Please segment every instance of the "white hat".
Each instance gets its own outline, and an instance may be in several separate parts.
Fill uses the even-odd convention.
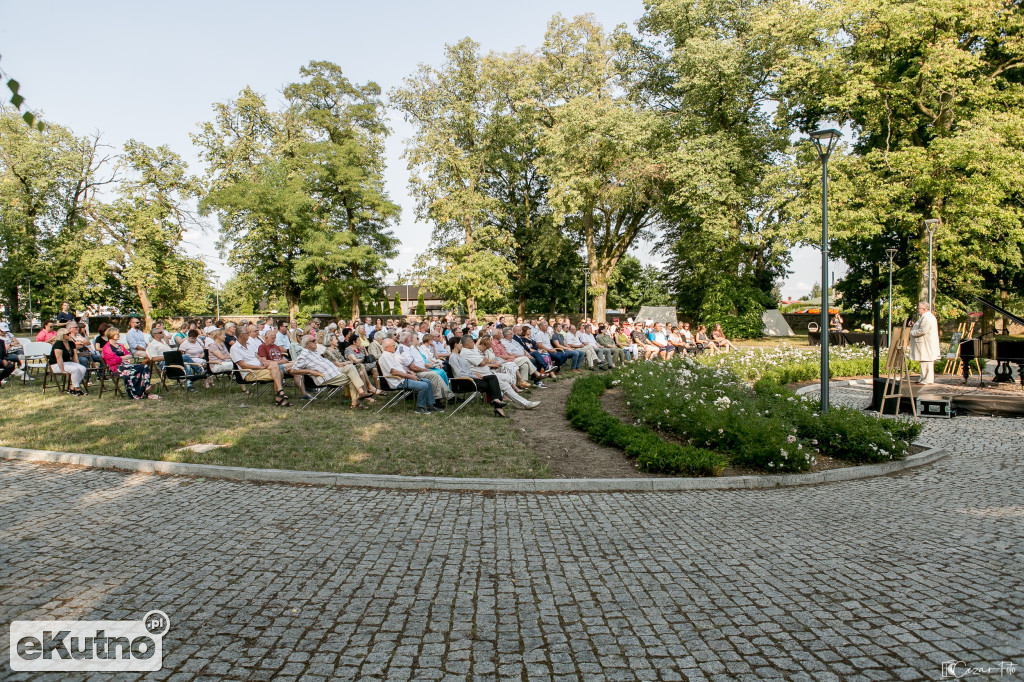
[[[10,332],[10,328],[9,323],[5,322],[0,322],[0,331],[6,332]]]
[[[627,318],[627,322],[630,324],[633,324],[634,320],[632,317],[628,317],[630,318]]]

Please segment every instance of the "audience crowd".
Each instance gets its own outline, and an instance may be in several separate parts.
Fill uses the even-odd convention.
[[[507,404],[530,410],[541,404],[524,396],[527,391],[547,388],[544,379],[585,371],[605,371],[628,362],[667,359],[675,354],[725,353],[734,348],[717,323],[709,334],[704,324],[692,332],[690,324],[667,325],[651,320],[615,319],[609,324],[583,320],[577,327],[568,318],[499,320],[483,324],[449,315],[413,322],[397,319],[338,320],[323,324],[315,318],[301,328],[295,321],[275,323],[272,318],[237,323],[209,318],[184,322],[172,332],[158,321],[146,335],[138,318],[130,318],[123,336],[120,328],[101,322],[92,339],[88,318],[76,317],[65,303],[59,316],[43,324],[34,341],[48,346],[45,363],[54,375],[66,375],[71,395],[84,395],[92,369],[118,378],[128,398],[159,400],[153,389],[154,376],[168,376],[192,392],[199,381],[209,390],[218,375],[230,375],[246,390],[253,382],[273,384],[275,406],[291,406],[285,387],[291,383],[299,400],[315,399],[310,393],[328,386],[348,394],[351,409],[364,410],[388,391],[408,390],[415,396],[415,414],[426,415],[445,410],[461,391],[452,390],[452,381],[469,379],[478,392],[485,393],[497,417],[504,417]],[[0,381],[10,376],[29,380],[25,345],[14,336],[7,322],[0,323]]]

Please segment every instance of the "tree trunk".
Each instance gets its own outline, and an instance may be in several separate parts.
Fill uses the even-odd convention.
[[[140,300],[140,302],[144,318],[144,326],[143,331],[148,333],[152,327],[153,321],[152,313],[153,307],[152,303],[148,295],[148,290],[140,284],[135,286]]]
[[[286,298],[289,309],[289,322],[297,322],[297,320],[299,309],[299,296],[297,292],[291,288],[286,291]]]
[[[591,268],[590,285],[592,301],[592,313],[591,317],[595,324],[600,324],[605,322],[606,315],[607,281],[611,268],[606,271],[602,271],[596,268]]]
[[[19,303],[18,288],[16,285],[12,285],[8,292],[8,312],[12,326],[12,333],[16,333],[16,324],[20,322],[24,317],[20,310]]]
[[[351,312],[351,320],[357,320],[361,317],[360,302],[360,298],[358,290],[354,290],[352,297]]]
[[[333,294],[329,296],[329,298],[332,311],[332,315],[336,318],[339,317],[339,309],[337,300]]]
[[[525,309],[526,299],[524,293],[520,293],[518,298],[517,307],[517,317],[525,317]]]

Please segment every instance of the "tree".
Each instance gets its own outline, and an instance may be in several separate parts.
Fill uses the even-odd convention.
[[[497,97],[476,43],[467,38],[446,48],[446,62],[439,70],[424,66],[390,94],[392,102],[413,126],[415,131],[406,153],[412,177],[410,188],[417,201],[417,217],[434,224],[426,281],[432,290],[451,303],[465,303],[469,317],[476,316],[478,299],[501,300],[507,291],[508,275],[512,268],[508,258],[512,243],[507,232],[494,227],[493,215],[502,208],[486,191],[488,172],[501,138],[501,128],[497,124]]]
[[[386,270],[386,259],[395,255],[396,242],[389,228],[398,215],[398,207],[389,200],[383,188],[383,140],[386,134],[378,86],[372,83],[357,87],[344,78],[339,67],[328,62],[312,62],[301,70],[303,80],[284,89],[289,105],[283,112],[269,112],[263,97],[248,87],[233,102],[215,105],[215,122],[204,124],[194,139],[206,164],[209,191],[200,204],[202,211],[219,215],[223,241],[231,245],[232,259],[248,271],[259,290],[284,294],[291,319],[295,319],[304,291],[308,299],[327,300],[336,314],[341,296],[350,297],[352,316],[359,316],[359,297],[379,285]]]
[[[682,3],[671,0],[652,0],[640,24],[645,41],[634,45],[639,94],[648,106],[664,112],[672,135],[664,157],[671,188],[664,209],[666,228],[657,247],[667,256],[667,270],[683,312],[700,320],[759,311],[772,304],[772,289],[785,273],[790,248],[783,225],[787,185],[775,162],[789,147],[790,122],[775,117],[775,66],[786,54],[787,44],[775,37],[772,23],[766,19],[773,3],[710,0]]]
[[[396,291],[394,297],[394,302],[392,311],[394,315],[403,315],[403,309],[400,297],[398,291]]]
[[[61,300],[79,301],[84,293],[78,286],[76,274],[88,241],[81,238],[88,231],[89,217],[95,206],[97,189],[112,182],[112,173],[105,172],[111,161],[98,137],[80,138],[64,127],[53,123],[42,130],[27,127],[16,113],[6,108],[0,111],[0,263],[0,289],[13,319],[22,319],[22,304],[30,287],[34,298],[50,310],[58,310]]]
[[[1018,180],[1024,170],[1024,136],[1020,108],[1024,95],[1024,17],[1017,2],[981,0],[966,7],[955,0],[925,0],[910,4],[887,0],[839,0],[809,8],[790,2],[779,8],[777,29],[795,46],[780,72],[781,110],[804,131],[826,118],[854,130],[852,146],[830,164],[830,225],[836,250],[852,268],[843,290],[866,301],[874,268],[885,260],[884,248],[898,248],[897,265],[913,279],[904,283],[904,294],[913,301],[927,298],[927,236],[922,219],[937,218],[942,222],[935,236],[936,272],[957,274],[934,278],[939,304],[967,303],[974,294],[1019,288],[1024,282],[1024,205]],[[816,155],[806,149],[793,169],[802,179],[804,203],[793,212],[811,240],[821,219],[814,197],[821,185]]]
[[[643,266],[635,256],[627,255],[620,260],[608,279],[608,305],[613,308],[634,312],[645,306],[661,306],[673,304],[668,282],[662,272],[652,265]]]
[[[421,317],[426,314],[426,310],[424,296],[421,289],[418,294],[416,306],[416,315]]]
[[[181,249],[184,231],[195,222],[186,207],[187,202],[201,193],[201,185],[197,178],[187,175],[182,158],[164,145],[154,149],[132,139],[125,145],[122,161],[131,175],[121,180],[115,201],[98,210],[96,226],[103,242],[113,247],[110,265],[135,291],[148,330],[157,316],[178,312],[200,312],[205,309],[209,289],[204,266],[196,259],[186,256]]]
[[[663,118],[627,99],[622,94],[629,84],[622,69],[629,45],[621,34],[607,35],[590,14],[569,21],[557,14],[550,22],[541,53],[539,71],[546,121],[539,141],[543,153],[537,160],[538,170],[546,176],[549,184],[548,197],[556,224],[579,235],[585,247],[593,299],[592,317],[599,320],[605,317],[607,282],[612,270],[636,240],[656,225],[666,180],[666,169],[660,160],[668,132]]]

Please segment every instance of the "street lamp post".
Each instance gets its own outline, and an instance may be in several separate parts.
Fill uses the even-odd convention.
[[[933,281],[932,277],[933,265],[932,255],[933,235],[940,221],[934,218],[924,220],[924,224],[928,233],[929,243],[928,272],[928,299],[929,309],[933,312]]]
[[[584,301],[583,318],[586,318],[587,309],[588,305],[588,290],[589,276],[592,270],[588,267],[584,267],[583,270],[585,278],[584,281]]]
[[[841,137],[841,131],[834,129],[820,129],[810,134],[819,155],[822,166],[822,236],[821,241],[822,263],[822,278],[821,282],[822,296],[821,321],[820,410],[823,415],[828,411],[829,403],[829,351],[828,288],[829,284],[828,271],[827,195],[828,187],[827,165],[830,155]]]
[[[885,249],[889,259],[889,282],[888,305],[887,343],[891,343],[892,313],[893,304],[892,299],[893,295],[892,290],[893,266],[893,259],[898,250],[893,248]]]

